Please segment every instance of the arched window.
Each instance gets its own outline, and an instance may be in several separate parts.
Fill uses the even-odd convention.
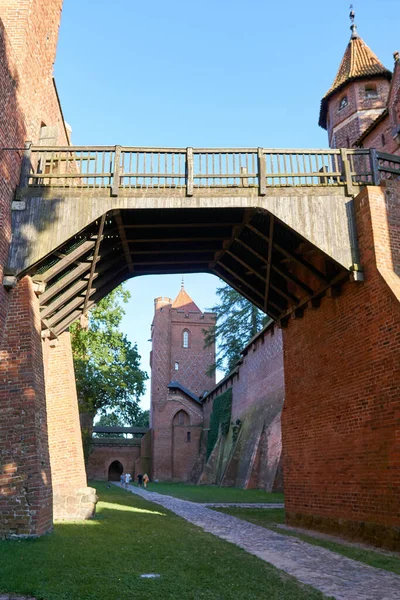
[[[343,96],[340,101],[339,106],[339,110],[341,110],[345,108],[348,104],[348,100],[347,96]]]
[[[182,336],[182,347],[185,348],[189,348],[189,332],[188,330],[184,330]]]
[[[374,98],[378,97],[378,93],[377,86],[376,84],[367,83],[365,87],[365,97],[368,98]]]

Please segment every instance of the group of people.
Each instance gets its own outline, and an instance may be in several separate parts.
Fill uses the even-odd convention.
[[[143,474],[138,474],[137,478],[138,482],[138,486],[146,488],[149,481],[149,477],[145,472],[144,476]],[[128,473],[124,474],[121,474],[120,478],[120,482],[126,489],[132,479],[132,476]]]

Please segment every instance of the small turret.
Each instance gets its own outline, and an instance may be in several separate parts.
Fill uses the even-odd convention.
[[[329,144],[331,148],[351,147],[355,141],[380,114],[385,110],[389,91],[389,84],[392,74],[379,60],[358,34],[355,22],[355,14],[352,9],[350,13],[351,27],[351,36],[340,65],[339,69],[332,85],[321,101],[319,125],[328,130]]]

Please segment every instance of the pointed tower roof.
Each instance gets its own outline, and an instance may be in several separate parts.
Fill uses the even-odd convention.
[[[373,51],[367,45],[358,34],[356,25],[354,23],[354,11],[349,14],[352,21],[351,29],[352,33],[333,84],[321,101],[321,108],[320,112],[319,125],[326,129],[327,125],[326,121],[328,104],[328,100],[337,92],[351,82],[356,80],[369,79],[377,77],[383,77],[390,80],[392,76],[392,72],[385,68]]]
[[[197,312],[201,313],[201,311],[191,298],[187,293],[184,287],[183,277],[182,279],[181,288],[177,296],[172,304],[172,309],[181,309],[187,312],[191,311],[192,312]]]

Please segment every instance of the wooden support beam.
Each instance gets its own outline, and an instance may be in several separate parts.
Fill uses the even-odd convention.
[[[318,280],[325,284],[329,282],[329,279],[321,272],[312,265],[305,260],[300,256],[293,253],[285,249],[276,243],[273,243],[273,247],[290,259],[299,264],[310,271]],[[257,235],[262,239],[268,243],[269,243],[269,238],[264,234],[252,225],[248,224],[247,226],[251,231]]]
[[[133,274],[134,269],[128,244],[128,242],[122,220],[121,211],[117,210],[114,215],[115,221],[117,225],[123,249],[128,267],[129,271]]]
[[[272,263],[271,265],[271,269],[276,272],[289,282],[294,284],[298,286],[304,290],[307,294],[312,295],[316,292],[302,281],[295,275],[291,273],[285,272],[282,268],[278,267]],[[268,264],[268,260],[263,256],[256,251],[250,246],[244,242],[240,239],[235,240],[249,251],[266,265]]]
[[[65,292],[61,294],[52,302],[48,304],[41,301],[41,317],[46,318],[61,308],[65,304],[82,292],[85,288],[88,289],[89,276],[87,276],[77,281],[71,286],[67,288]],[[92,281],[104,272],[111,268],[115,263],[119,262],[121,257],[118,256],[100,266],[100,268],[95,271],[93,276]]]
[[[84,296],[76,296],[59,310],[49,319],[49,323],[52,328],[61,321],[76,309],[80,308],[80,312],[82,312],[82,305],[84,304],[85,298]],[[96,284],[92,286],[90,297],[96,293],[101,287],[107,284],[110,279],[110,275],[107,273],[102,277],[96,281]],[[115,276],[122,270],[126,268],[125,264],[112,273],[111,277]],[[87,310],[89,307],[89,301],[88,303]]]
[[[265,283],[265,279],[252,267],[247,263],[240,258],[234,253],[230,250],[226,250],[225,253],[226,254],[230,256],[239,263],[246,268],[259,279],[264,283]]]
[[[202,242],[223,241],[227,239],[226,236],[219,236],[197,237],[192,237],[181,237],[167,238],[169,237],[161,238],[145,238],[127,239],[127,243],[154,243],[187,242]]]
[[[269,236],[267,262],[267,267],[265,285],[265,290],[264,307],[265,311],[267,310],[269,291],[271,271],[272,253],[273,243],[274,221],[274,217],[270,212],[269,216],[270,220],[269,231]]]
[[[252,286],[236,273],[219,260],[213,268],[219,267],[218,266],[218,265],[224,269],[227,272],[234,277],[243,284],[245,285],[252,291],[259,296],[259,297],[264,298],[263,294],[258,290]]]
[[[104,226],[106,218],[106,214],[103,214],[100,220],[99,228],[92,261],[87,287],[84,304],[82,312],[86,317],[87,310],[87,306],[88,300],[90,296],[92,283],[94,277],[97,259],[99,255],[99,251],[101,242],[103,238],[103,234]]]
[[[233,227],[242,224],[242,221],[230,221],[228,222],[213,222],[201,223],[197,222],[189,223],[149,223],[141,224],[137,223],[133,224],[125,224],[124,227],[126,229],[149,229],[172,228],[170,229],[179,228],[206,228],[229,227]]]
[[[35,280],[41,281],[46,283],[65,269],[72,264],[83,255],[91,250],[96,244],[96,240],[89,240],[84,242],[70,253],[42,274],[35,274]]]
[[[256,300],[249,294],[225,276],[221,268],[220,270],[218,264],[213,265],[213,269],[224,282],[234,289],[252,303],[262,310],[263,310],[261,302]]]

